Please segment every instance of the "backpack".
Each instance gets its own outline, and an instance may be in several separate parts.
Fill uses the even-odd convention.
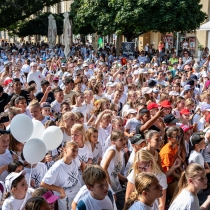
[[[79,210],[86,210],[86,206],[83,200],[82,200],[78,203],[77,208]],[[111,191],[109,189],[108,194],[108,196],[112,203],[113,206],[114,201],[113,196]]]

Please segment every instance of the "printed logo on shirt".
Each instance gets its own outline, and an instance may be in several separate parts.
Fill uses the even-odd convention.
[[[72,192],[72,189],[77,185],[78,181],[77,177],[76,179],[77,175],[77,172],[69,172],[71,173],[67,173],[69,177],[68,176],[67,182],[68,180],[68,184],[73,184],[71,186],[67,187],[63,187],[64,190],[69,190],[69,192]]]
[[[40,173],[38,174],[31,175],[33,176],[31,177],[35,182],[35,187],[39,187],[40,183],[40,179],[41,179]]]
[[[123,162],[119,161],[114,168],[114,170],[111,174],[111,175],[115,180],[116,178],[118,175],[118,174],[121,170],[122,166],[122,163]]]
[[[78,155],[80,161],[87,162],[87,154],[80,156]]]

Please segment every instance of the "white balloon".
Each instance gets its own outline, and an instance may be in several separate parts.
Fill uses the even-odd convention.
[[[10,126],[10,130],[12,134],[16,140],[23,143],[27,141],[28,141],[31,136],[33,132],[33,125],[32,121],[27,115],[23,114],[17,114],[12,120]]]
[[[31,164],[35,164],[43,160],[46,154],[46,146],[42,140],[35,138],[33,138],[26,142],[23,149],[23,155],[26,161]]]
[[[46,146],[47,150],[53,150],[57,148],[62,142],[63,138],[63,133],[61,129],[59,127],[55,126],[49,126],[44,132],[42,138],[42,139]]]
[[[45,129],[43,124],[38,120],[32,120],[34,130],[33,128],[33,132],[30,138],[30,139],[35,138],[41,139]]]

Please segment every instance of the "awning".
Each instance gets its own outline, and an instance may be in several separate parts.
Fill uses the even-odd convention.
[[[199,30],[210,30],[210,21],[207,22],[200,26]]]

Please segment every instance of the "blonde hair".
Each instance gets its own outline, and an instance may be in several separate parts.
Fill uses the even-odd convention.
[[[82,175],[83,180],[86,185],[93,187],[96,183],[100,183],[105,180],[107,179],[107,175],[104,169],[103,170],[100,166],[96,165],[88,165]]]
[[[192,98],[188,98],[187,100],[186,98],[185,105],[186,106],[194,104],[195,106],[195,102]]]
[[[200,164],[194,163],[190,163],[192,164],[188,165],[184,172],[182,172],[181,176],[178,183],[178,188],[177,188],[178,190],[174,192],[174,196],[171,202],[172,203],[175,199],[181,192],[182,190],[188,186],[188,179],[190,178],[192,179],[197,177],[200,172],[205,172],[205,170]]]
[[[149,191],[149,189],[153,182],[158,182],[158,180],[154,174],[146,172],[142,172],[142,173],[135,177],[135,191],[131,193],[129,197],[128,196],[128,201],[126,202],[123,210],[128,210],[138,198],[142,193],[144,191]]]
[[[137,174],[143,173],[139,171],[137,164],[137,162],[141,161],[150,162],[151,162],[151,172],[155,174],[161,174],[163,173],[160,169],[154,158],[151,153],[144,149],[140,149],[135,155],[135,157],[133,163],[134,176],[135,178]]]
[[[112,140],[110,141],[114,141],[114,142],[121,137],[124,137],[124,132],[122,131],[112,131],[110,139]]]
[[[202,102],[210,96],[210,93],[206,92],[202,94],[201,93],[200,98]]]
[[[65,127],[65,120],[66,120],[71,117],[74,116],[75,118],[75,114],[69,111],[67,112],[66,112],[62,115],[61,120],[59,124],[59,127]]]
[[[15,107],[9,107],[8,116],[10,120],[15,116],[18,114],[21,114],[22,110],[21,108]]]
[[[93,127],[89,127],[86,131],[86,137],[87,141],[91,142],[90,141],[91,134],[96,133],[98,133],[98,130]]]
[[[71,129],[71,131],[77,131],[82,133],[83,141],[84,145],[86,141],[86,135],[85,130],[83,125],[79,124],[74,124]]]
[[[96,117],[100,112],[104,111],[102,109],[104,103],[105,103],[110,100],[106,98],[102,98],[99,100],[95,101],[94,106],[93,112],[92,110],[91,114],[94,114]]]
[[[84,93],[82,92],[75,92],[75,93],[72,98],[72,103],[70,104],[75,105],[76,103],[76,98],[82,95],[84,95]]]
[[[66,149],[72,147],[77,149],[78,147],[78,145],[73,141],[68,141],[70,142],[66,142],[63,147]],[[65,150],[61,150],[63,151],[60,153],[59,159],[62,159],[64,156]]]
[[[35,107],[40,108],[40,102],[39,104],[38,100],[34,99],[29,103],[29,107]]]

